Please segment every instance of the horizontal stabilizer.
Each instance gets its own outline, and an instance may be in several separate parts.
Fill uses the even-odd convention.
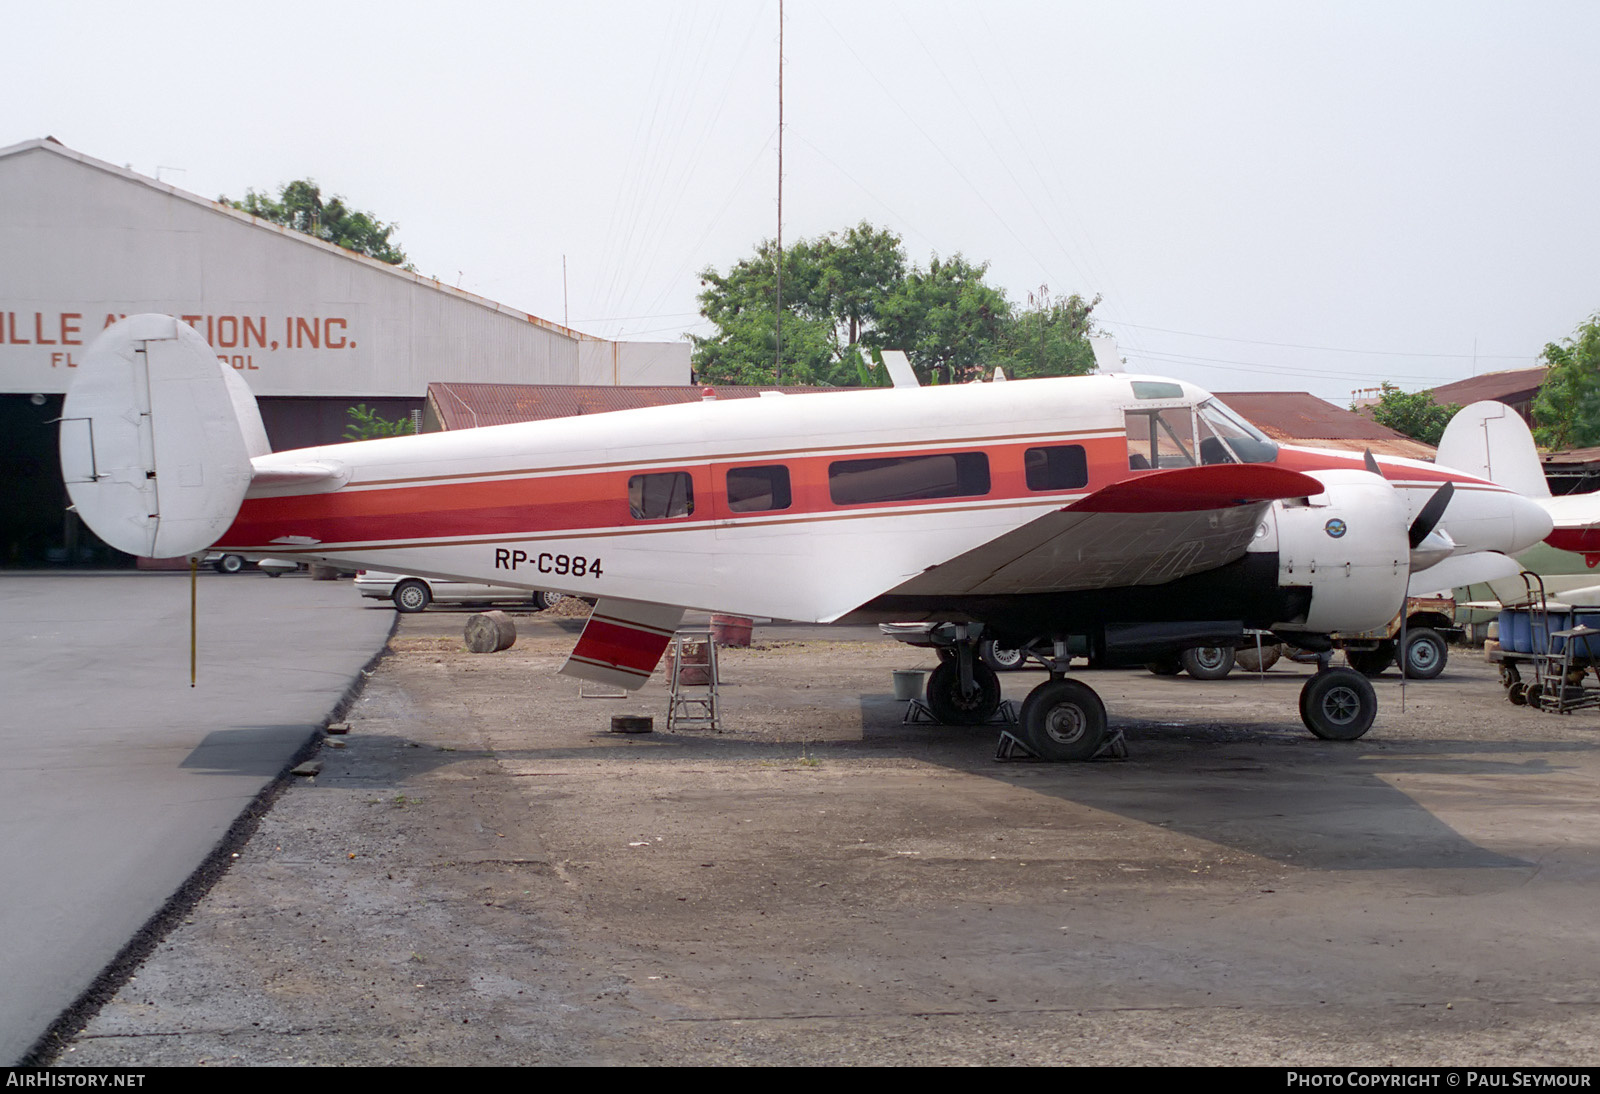
[[[638,601],[604,598],[596,605],[569,659],[559,671],[563,674],[632,690],[642,687],[652,674],[682,617],[683,608]]]
[[[1415,596],[1513,577],[1521,572],[1522,567],[1516,560],[1498,552],[1479,551],[1448,558],[1426,569],[1413,573],[1410,578],[1408,595]]]
[[[231,371],[192,328],[169,315],[133,315],[108,327],[89,347],[64,404],[59,441],[64,481],[76,511],[99,537],[118,550],[146,557],[173,557],[197,553],[214,543],[232,523],[251,481],[250,448],[266,446],[257,413],[249,438],[241,427],[238,406],[251,398],[247,389],[240,400],[230,384]]]

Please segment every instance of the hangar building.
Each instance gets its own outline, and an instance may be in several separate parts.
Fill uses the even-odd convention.
[[[55,424],[63,394],[94,335],[121,316],[151,311],[177,315],[197,329],[256,394],[275,450],[342,440],[349,406],[361,402],[390,419],[421,415],[429,382],[613,385],[682,385],[690,383],[689,347],[685,343],[617,342],[590,336],[257,218],[43,138],[0,149],[0,475],[9,500],[0,510],[0,566],[127,564],[127,558],[100,543],[69,514],[59,478]]]

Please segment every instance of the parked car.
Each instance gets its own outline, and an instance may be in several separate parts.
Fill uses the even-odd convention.
[[[236,574],[252,568],[257,569],[274,577],[279,576],[284,573],[296,572],[302,564],[290,560],[268,557],[255,560],[249,560],[240,555],[233,553],[210,552],[204,557],[203,564],[211,567],[221,574]]]
[[[563,599],[562,594],[472,582],[459,581],[375,571],[357,571],[354,583],[359,594],[367,598],[392,600],[398,610],[405,613],[422,612],[432,603],[449,604],[483,605],[506,603],[529,606],[537,610],[547,609]]]

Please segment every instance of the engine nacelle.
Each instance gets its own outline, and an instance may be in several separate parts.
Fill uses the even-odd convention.
[[[1274,630],[1325,633],[1367,630],[1383,626],[1403,607],[1410,573],[1410,550],[1407,513],[1404,503],[1386,480],[1363,470],[1328,470],[1308,472],[1324,484],[1325,491],[1306,500],[1274,503],[1264,518],[1251,551],[1276,551],[1279,560],[1278,583],[1282,588],[1305,588],[1312,592],[1305,618],[1275,622]]]

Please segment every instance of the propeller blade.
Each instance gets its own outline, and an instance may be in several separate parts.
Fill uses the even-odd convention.
[[[1364,459],[1366,470],[1372,474],[1382,477],[1384,476],[1381,469],[1369,447],[1364,453]]]
[[[1410,547],[1414,549],[1429,535],[1442,517],[1454,493],[1454,483],[1446,481],[1421,509],[1411,526],[1409,535]]]

